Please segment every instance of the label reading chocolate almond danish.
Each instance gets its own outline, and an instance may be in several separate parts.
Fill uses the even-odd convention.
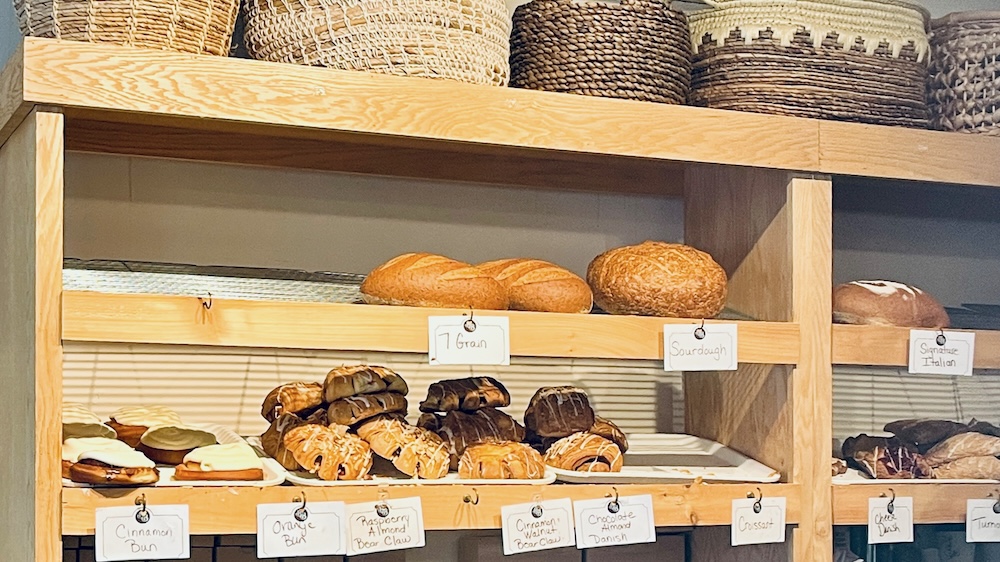
[[[738,366],[737,347],[737,324],[712,323],[714,324],[668,324],[664,326],[664,367],[666,371],[713,371],[736,370]]]
[[[645,543],[651,543],[656,541],[653,513],[652,495],[638,495],[577,501],[573,502],[575,514],[576,540],[578,549]]]
[[[352,556],[369,553],[423,547],[425,543],[425,535],[421,501],[420,497],[389,499],[346,505],[347,527],[347,555]]]
[[[430,365],[510,365],[509,321],[508,317],[491,316],[428,316],[428,357]]]

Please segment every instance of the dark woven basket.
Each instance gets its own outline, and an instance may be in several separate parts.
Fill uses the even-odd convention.
[[[522,88],[666,103],[685,103],[690,82],[690,38],[685,14],[661,2],[645,0],[624,0],[619,4],[596,2],[577,3],[571,0],[534,0],[517,8],[514,14],[511,41],[511,86]]]
[[[929,100],[932,127],[941,130],[969,132],[1000,136],[1000,12],[966,12],[951,14],[932,23],[931,47],[932,51],[929,88]]]

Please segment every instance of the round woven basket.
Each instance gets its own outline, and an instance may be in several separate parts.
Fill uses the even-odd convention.
[[[930,76],[928,94],[932,128],[943,130],[981,133],[1000,136],[1000,12],[966,12],[953,14],[932,22]]]
[[[505,85],[509,78],[509,48],[510,20],[504,0],[247,0],[245,42],[249,54],[256,59],[390,74],[452,79],[476,84]]]
[[[903,0],[701,0],[712,7],[689,14],[694,52],[690,103],[715,108],[899,126],[926,128],[929,122],[925,91],[928,45],[926,31],[929,14],[919,6]]]
[[[14,0],[22,35],[91,42],[111,43],[117,45],[227,56],[239,7],[239,0]]]
[[[624,0],[619,4],[600,2],[575,2],[571,0],[533,0],[515,9],[511,42],[511,86],[522,88],[677,104],[685,103],[690,82],[690,46],[686,15],[657,0]]]

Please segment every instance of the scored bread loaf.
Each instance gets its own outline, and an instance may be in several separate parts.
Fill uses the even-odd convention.
[[[946,328],[950,326],[950,320],[944,308],[934,297],[914,286],[892,281],[879,280],[875,281],[854,281],[836,286],[833,291],[833,320],[838,323],[853,324],[885,325],[907,327]]]
[[[366,303],[426,307],[504,310],[508,308],[507,293],[498,281],[478,268],[443,256],[426,253],[409,253],[398,256],[375,268],[362,283],[360,290]]]
[[[570,313],[587,313],[591,311],[593,303],[593,295],[591,289],[583,279],[566,269],[545,261],[534,259],[511,258],[492,261],[475,266],[495,278],[506,289],[509,302],[509,308],[513,310]]]

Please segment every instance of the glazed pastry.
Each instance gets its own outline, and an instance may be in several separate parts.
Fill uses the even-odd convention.
[[[442,478],[448,473],[450,461],[448,449],[442,439],[432,431],[407,424],[404,418],[391,414],[383,414],[360,423],[356,428],[358,435],[368,443],[376,454],[392,462],[397,469],[410,476],[426,479]]]
[[[400,394],[388,392],[360,395],[341,399],[331,402],[327,410],[329,424],[352,425],[382,413],[405,412],[407,408],[406,398]]]
[[[82,437],[78,438],[70,438],[65,440],[62,446],[61,456],[62,466],[62,477],[70,479],[70,467],[77,462],[82,454],[88,451],[108,450],[109,451],[127,452],[132,450],[127,444],[115,438],[101,437]]]
[[[273,422],[276,417],[283,413],[305,414],[321,406],[324,400],[323,385],[318,383],[294,382],[281,385],[269,392],[262,404],[261,415],[269,422]]]
[[[122,442],[112,443],[110,439],[99,442],[89,440],[71,439],[64,443],[63,460],[69,460],[68,478],[74,482],[105,485],[119,485],[128,486],[152,484],[158,481],[159,475],[154,462]]]
[[[454,410],[441,417],[430,414],[421,417],[417,424],[422,427],[435,426],[437,433],[447,445],[451,459],[450,464],[452,469],[457,469],[459,460],[467,447],[476,443],[508,441],[520,442],[524,439],[525,429],[507,414],[493,408],[486,408],[472,412]]]
[[[510,405],[510,395],[504,386],[494,378],[488,377],[473,377],[461,379],[445,380],[434,383],[429,387],[427,397],[419,406],[420,412],[444,412],[456,410],[472,411],[487,407],[502,407]]]
[[[996,456],[1000,455],[1000,438],[978,433],[963,433],[951,437],[937,444],[923,457],[932,468],[964,458],[973,457]]]
[[[623,454],[628,450],[628,444],[626,435],[619,427],[609,420],[595,415],[595,420],[594,424],[588,431],[588,432],[605,438],[615,443]]]
[[[910,419],[892,422],[885,425],[884,430],[893,434],[903,442],[914,444],[921,453],[925,453],[936,444],[948,438],[958,434],[967,432],[971,429],[968,425],[956,422],[944,420],[920,419]]]
[[[586,394],[580,389],[571,386],[541,387],[531,399],[524,415],[525,426],[531,431],[542,437],[564,437],[577,432],[588,431],[595,423],[595,416]]]
[[[981,479],[1000,480],[1000,460],[993,456],[980,456],[976,457],[967,457],[943,464],[933,469],[934,477],[940,479]]]
[[[180,416],[171,409],[160,406],[140,406],[138,407],[126,407],[118,410],[111,415],[108,425],[116,431],[117,438],[134,448],[138,446],[141,437],[150,427],[165,426],[183,426]]]
[[[843,459],[833,458],[831,464],[831,470],[832,476],[837,476],[846,473],[847,469],[847,464]]]
[[[328,373],[324,383],[325,401],[331,403],[340,399],[356,395],[386,392],[393,392],[404,395],[408,393],[408,388],[405,380],[391,369],[379,366],[357,365],[334,368]]]
[[[301,466],[296,461],[294,455],[284,446],[284,438],[288,431],[294,428],[308,423],[294,414],[285,413],[278,416],[261,436],[261,446],[266,454],[275,460],[287,470],[300,470]]]
[[[526,444],[507,441],[492,443],[479,443],[471,445],[465,450],[460,460],[458,470],[460,479],[514,479],[523,480],[544,478],[545,472],[545,465],[540,454]]]
[[[217,444],[217,439],[215,435],[207,431],[187,427],[161,426],[150,428],[140,438],[140,442],[136,449],[144,454],[156,463],[172,465],[180,464],[188,453],[197,448]]]
[[[371,450],[367,442],[356,435],[348,433],[346,426],[326,426],[307,424],[298,426],[288,431],[283,438],[284,445],[303,469],[327,481],[363,479],[371,468],[373,460]]]
[[[251,447],[245,443],[232,443],[223,445],[211,445],[194,449],[183,458],[183,462],[175,467],[174,480],[245,481],[264,480],[263,463]]]
[[[620,472],[623,464],[623,457],[619,448],[611,441],[597,435],[585,432],[578,432],[557,441],[547,450],[544,459],[545,464],[562,469],[583,472]]]
[[[118,436],[114,429],[103,423],[99,417],[82,404],[76,403],[64,403],[62,407],[62,422],[63,440],[73,438],[102,437],[114,439]]]
[[[895,446],[876,446],[870,450],[860,450],[855,452],[852,460],[869,476],[876,479],[911,479],[932,478],[932,469],[920,454],[905,446]]]

